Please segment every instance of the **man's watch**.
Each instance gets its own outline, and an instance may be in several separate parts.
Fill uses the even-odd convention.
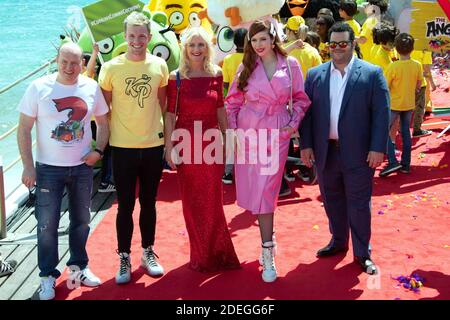
[[[95,148],[94,151],[98,153],[99,153],[99,154],[101,157],[102,159],[104,155],[104,152],[97,148]]]

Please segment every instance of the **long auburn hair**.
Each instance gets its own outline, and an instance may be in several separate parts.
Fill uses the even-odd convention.
[[[280,39],[277,34],[275,25],[270,21],[256,20],[249,28],[246,39],[244,49],[244,54],[242,63],[244,68],[240,74],[238,80],[238,90],[244,91],[248,84],[248,80],[252,74],[255,68],[258,56],[252,47],[251,40],[254,35],[260,32],[265,31],[268,33],[273,42],[274,46],[273,50],[277,53],[283,56],[287,56],[286,51],[282,48]]]

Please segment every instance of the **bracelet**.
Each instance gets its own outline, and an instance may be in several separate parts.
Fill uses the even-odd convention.
[[[95,148],[94,151],[98,153],[99,153],[99,154],[102,158],[104,154],[104,152],[97,148]]]

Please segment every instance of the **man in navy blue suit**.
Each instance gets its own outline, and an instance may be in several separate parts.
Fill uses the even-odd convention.
[[[329,221],[332,238],[328,245],[317,252],[318,257],[331,256],[348,250],[349,230],[351,233],[355,259],[367,274],[377,274],[377,268],[371,259],[369,242],[371,235],[371,205],[372,185],[375,168],[381,164],[387,148],[389,117],[389,94],[386,82],[381,69],[357,58],[353,53],[356,45],[354,32],[348,24],[338,23],[329,30],[329,43],[332,60],[310,70],[305,83],[305,90],[312,102],[300,129],[302,144],[301,156],[304,163],[310,167],[315,160],[317,166],[320,191]]]

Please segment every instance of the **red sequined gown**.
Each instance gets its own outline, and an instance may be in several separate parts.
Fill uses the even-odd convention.
[[[191,135],[191,164],[184,163],[177,166],[179,186],[182,199],[183,213],[190,242],[190,269],[202,272],[213,272],[221,270],[240,268],[240,264],[234,249],[225,218],[222,201],[222,185],[221,178],[224,171],[224,164],[206,164],[202,156],[204,149],[212,142],[206,141],[194,148],[194,121],[200,121],[202,127],[201,131],[202,135],[208,129],[214,128],[218,131],[217,109],[223,107],[222,84],[222,76],[218,77],[201,77],[181,80],[178,110],[178,118],[176,124],[177,129],[182,128],[188,130]],[[175,113],[176,88],[176,80],[169,80],[168,89],[168,111]],[[199,159],[201,163],[197,164]]]

